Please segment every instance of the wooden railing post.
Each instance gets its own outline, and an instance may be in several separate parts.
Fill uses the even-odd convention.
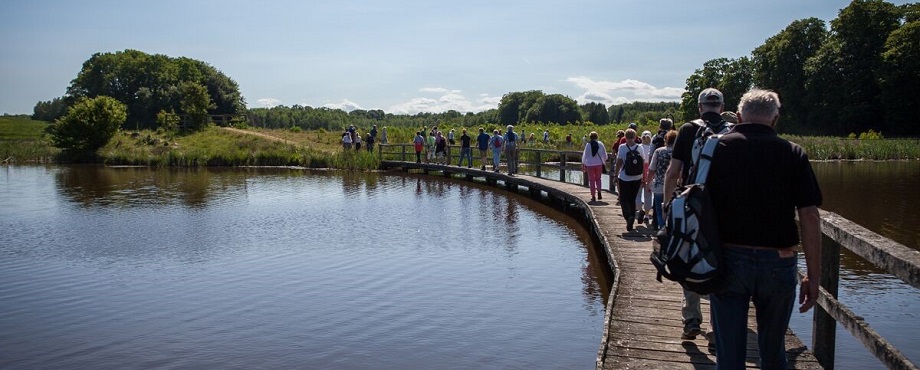
[[[567,154],[566,156],[565,152],[560,152],[560,174],[559,181],[561,182],[565,182],[565,176],[566,160]]]
[[[615,168],[615,160],[613,155],[608,155],[608,159],[610,163],[607,168],[608,168],[608,178],[609,176],[608,182],[609,190],[612,194],[616,192],[616,186],[617,176],[614,172]]]
[[[401,145],[401,154],[402,158],[401,160],[405,162],[406,160],[406,145]]]
[[[837,324],[834,318],[821,307],[816,305],[813,322],[813,341],[812,346],[816,358],[824,369],[833,369],[836,343],[836,330]],[[840,245],[832,239],[826,235],[822,235],[821,272],[820,286],[836,299],[838,295],[840,262]]]
[[[541,152],[539,151],[536,152],[535,169],[536,173],[536,177],[541,177],[541,165],[542,163]]]

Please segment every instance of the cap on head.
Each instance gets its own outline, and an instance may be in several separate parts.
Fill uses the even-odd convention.
[[[637,129],[638,126],[637,125],[635,122],[633,122],[628,125],[629,130],[630,129],[635,129],[633,130]]]
[[[714,88],[707,88],[700,93],[698,97],[698,104],[715,105],[719,105],[724,104],[724,98],[722,93],[718,90]]]
[[[646,130],[647,131],[643,131],[641,136],[651,138],[652,135],[650,131]]]

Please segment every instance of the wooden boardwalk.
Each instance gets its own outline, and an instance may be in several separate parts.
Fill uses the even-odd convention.
[[[527,188],[530,195],[571,211],[576,208],[582,211],[590,228],[604,248],[615,276],[605,317],[604,332],[597,358],[597,369],[712,369],[715,365],[715,350],[701,334],[696,340],[681,340],[682,327],[681,312],[682,291],[678,284],[665,280],[663,284],[655,281],[655,270],[649,261],[653,232],[645,225],[638,225],[633,232],[627,234],[616,194],[605,191],[603,200],[590,202],[590,190],[584,186],[523,175],[509,176],[505,174],[457,167],[420,164],[406,162],[384,161],[383,168],[418,169],[426,172],[435,171],[442,175],[482,181],[492,184],[500,184],[512,189]],[[792,369],[817,369],[821,368],[812,354],[790,330],[786,338],[787,355]],[[757,368],[757,352],[755,328],[752,324],[749,328],[747,364],[749,368]],[[710,330],[708,301],[703,300],[704,331]]]

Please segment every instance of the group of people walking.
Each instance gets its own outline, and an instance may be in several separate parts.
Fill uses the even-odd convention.
[[[362,146],[362,137],[360,132],[353,124],[342,133],[341,142],[345,151],[355,148],[353,150],[360,150]],[[374,149],[374,145],[378,140],[378,133],[380,134],[379,141],[380,144],[387,144],[388,142],[387,127],[383,127],[382,131],[378,132],[377,125],[373,125],[371,129],[364,137],[363,142],[367,151],[371,153]]]
[[[518,172],[518,143],[523,139],[514,130],[513,125],[508,125],[504,134],[496,128],[490,136],[483,128],[479,128],[479,132],[476,138],[476,145],[480,155],[481,170],[486,170],[487,155],[491,149],[492,156],[492,168],[494,172],[498,172],[500,168],[501,157],[504,152],[509,176]],[[453,138],[453,129],[446,138],[437,127],[433,127],[429,133],[425,128],[416,132],[413,142],[416,155],[416,162],[421,163],[424,156],[425,163],[432,163],[448,165],[450,160],[446,152],[446,148]],[[460,138],[460,157],[457,166],[462,166],[465,159],[468,168],[473,168],[472,149],[472,137],[468,135],[467,130],[463,128]]]
[[[619,135],[614,146],[617,193],[628,233],[633,232],[636,220],[641,224],[651,208],[653,229],[665,226],[665,205],[676,189],[690,181],[691,171],[697,160],[700,132],[708,128],[709,132],[722,133],[712,159],[705,185],[710,195],[718,229],[725,276],[725,285],[705,298],[685,288],[682,312],[684,327],[681,339],[693,339],[702,333],[700,299],[707,298],[711,301],[711,335],[707,335],[717,351],[717,369],[745,369],[749,304],[753,303],[757,319],[757,338],[761,369],[785,369],[787,364],[784,338],[796,300],[798,253],[804,252],[807,270],[798,295],[799,311],[805,312],[815,305],[818,295],[821,232],[818,208],[822,201],[822,195],[806,153],[801,147],[778,136],[775,129],[779,116],[780,100],[776,92],[754,89],[741,96],[737,113],[724,111],[724,97],[719,90],[708,88],[698,95],[699,119],[684,124],[674,132],[672,120],[660,119],[658,134],[653,137],[647,130],[639,136],[632,125]],[[602,199],[600,178],[608,158],[596,132],[592,132],[584,149],[582,162],[593,201]],[[645,164],[642,169],[630,168],[634,161]]]

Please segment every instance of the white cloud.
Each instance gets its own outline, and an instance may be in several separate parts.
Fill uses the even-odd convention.
[[[342,99],[342,101],[338,103],[327,103],[322,106],[324,107],[334,109],[340,109],[348,112],[359,109],[363,109],[361,106],[347,99]]]
[[[271,108],[280,104],[281,100],[274,98],[260,98],[262,99],[257,99],[256,102],[260,104],[263,107],[267,108]]]
[[[448,89],[436,87],[425,87],[419,89],[420,92],[429,93],[445,93],[449,91]]]
[[[683,92],[683,88],[670,87],[658,88],[648,83],[632,79],[627,79],[619,82],[603,81],[596,81],[586,76],[578,76],[565,79],[586,91],[576,99],[579,103],[598,102],[606,105],[627,103],[634,101],[679,101]]]
[[[452,90],[444,88],[423,88],[418,91],[429,93],[436,93],[441,95],[436,98],[420,97],[413,98],[406,102],[394,105],[388,108],[387,111],[394,114],[416,114],[422,112],[439,113],[454,110],[462,113],[471,112],[479,112],[491,109],[496,108],[501,97],[492,97],[487,94],[480,94],[478,100],[473,101],[463,95],[461,90]]]

